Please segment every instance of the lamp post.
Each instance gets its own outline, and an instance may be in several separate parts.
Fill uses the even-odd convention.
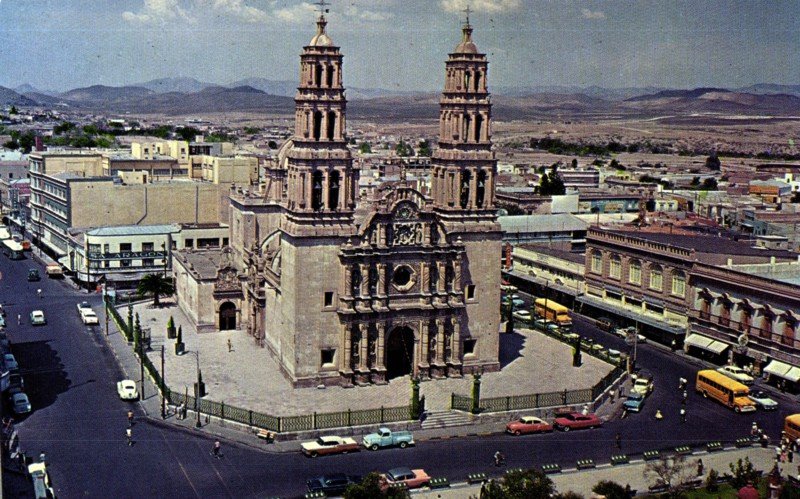
[[[161,415],[162,419],[166,419],[166,399],[165,366],[165,349],[163,343],[161,346],[161,371],[160,376],[161,384],[160,388],[161,394]]]
[[[201,428],[200,405],[199,400],[202,394],[202,381],[199,360],[199,352],[195,351],[186,351],[196,357],[196,367],[197,379],[195,393],[195,407],[196,417],[195,428]]]

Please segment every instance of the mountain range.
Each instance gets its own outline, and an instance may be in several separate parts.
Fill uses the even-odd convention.
[[[495,116],[500,119],[526,119],[555,115],[595,115],[599,114],[656,115],[667,113],[730,113],[752,115],[800,116],[800,85],[784,85],[763,83],[736,89],[713,88],[673,89],[650,87],[637,87],[610,89],[596,86],[586,87],[569,86],[503,87],[492,88]],[[216,85],[191,78],[180,77],[158,79],[126,86],[97,85],[60,92],[38,89],[26,83],[13,89],[0,87],[0,105],[63,107],[96,111],[180,115],[202,113],[243,111],[288,114],[293,112],[297,83],[293,81],[270,80],[263,78],[248,78],[225,85]],[[350,115],[361,118],[376,117],[390,119],[437,118],[440,94],[436,92],[406,92],[381,89],[347,88]]]

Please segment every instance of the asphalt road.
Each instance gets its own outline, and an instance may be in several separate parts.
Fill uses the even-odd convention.
[[[63,281],[26,282],[27,268],[40,267],[33,260],[11,261],[0,254],[0,298],[8,314],[8,329],[13,351],[19,361],[34,411],[18,422],[21,446],[31,456],[44,450],[58,497],[293,497],[303,495],[305,479],[334,471],[358,474],[400,466],[422,467],[430,474],[461,482],[470,472],[502,473],[492,465],[492,456],[499,448],[507,457],[509,467],[527,467],[556,462],[565,467],[573,467],[577,458],[591,458],[603,462],[618,451],[614,445],[616,433],[622,434],[622,452],[630,453],[719,439],[729,441],[748,433],[752,421],[758,421],[771,437],[779,435],[784,415],[800,411],[797,402],[784,395],[775,396],[782,406],[775,414],[762,412],[740,415],[689,390],[687,423],[679,423],[680,395],[677,386],[679,376],[691,380],[702,363],[678,356],[653,345],[639,345],[638,364],[654,373],[656,389],[647,401],[642,413],[609,422],[600,429],[518,437],[503,435],[422,442],[415,447],[310,459],[297,453],[277,454],[224,442],[222,460],[210,456],[211,440],[193,432],[141,419],[133,428],[135,446],[125,445],[126,411],[137,406],[118,400],[114,383],[123,377],[103,339],[103,326],[85,327],[79,319],[76,303],[87,299],[100,311],[100,296],[78,292]],[[589,321],[577,318],[575,330],[607,346],[627,352],[625,341],[595,328]],[[33,327],[26,318],[32,309],[44,309],[49,325]],[[7,474],[6,492],[9,497],[16,477]],[[664,421],[656,422],[653,415],[658,407],[665,415]],[[38,299],[35,289],[42,288],[44,297]],[[21,314],[24,322],[18,327],[16,315]]]

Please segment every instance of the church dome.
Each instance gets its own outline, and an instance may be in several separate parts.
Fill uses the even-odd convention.
[[[462,30],[463,35],[462,40],[456,48],[455,53],[477,54],[478,50],[476,45],[471,37],[473,29],[470,24],[466,24]]]
[[[326,28],[327,22],[324,16],[321,15],[317,22],[317,31],[315,35],[308,46],[327,47],[333,46],[333,42],[326,32]]]

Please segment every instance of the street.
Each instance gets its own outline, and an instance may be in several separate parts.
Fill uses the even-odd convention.
[[[66,282],[44,278],[39,282],[26,282],[27,269],[42,267],[30,258],[13,262],[0,255],[0,298],[8,315],[8,331],[34,411],[18,421],[21,448],[33,457],[44,451],[58,497],[261,497],[268,495],[295,497],[304,494],[306,479],[322,474],[341,472],[360,474],[399,466],[422,467],[433,477],[448,477],[451,482],[464,481],[468,473],[483,472],[498,476],[503,470],[494,467],[492,456],[499,449],[507,456],[507,467],[528,467],[557,462],[564,467],[574,467],[576,459],[591,458],[603,463],[616,453],[615,435],[620,432],[622,452],[632,454],[713,440],[730,441],[748,434],[751,423],[756,420],[772,438],[779,436],[784,415],[799,412],[797,401],[780,394],[773,396],[782,406],[774,413],[759,412],[740,415],[712,401],[703,399],[693,391],[694,374],[703,364],[698,360],[673,354],[662,348],[647,344],[638,346],[638,364],[655,375],[655,390],[645,403],[642,413],[610,421],[600,429],[517,437],[501,434],[419,442],[416,447],[311,459],[296,453],[275,453],[223,440],[221,460],[209,455],[214,439],[207,434],[141,418],[133,426],[133,447],[126,445],[127,409],[132,408],[140,418],[139,406],[118,400],[115,383],[124,377],[105,342],[100,295],[77,291]],[[626,352],[629,348],[622,339],[598,330],[589,319],[575,318],[576,331],[605,345]],[[101,318],[101,325],[87,328],[80,321],[75,304],[87,299]],[[678,389],[679,376],[689,380],[686,424],[679,421],[681,393]],[[27,318],[31,310],[44,309],[48,325],[32,327]],[[6,491],[21,479],[6,472]],[[657,408],[665,415],[661,422],[654,419]],[[17,326],[17,313],[22,315],[22,326]],[[138,380],[138,373],[130,373],[129,377]],[[41,287],[42,299],[36,296]]]

